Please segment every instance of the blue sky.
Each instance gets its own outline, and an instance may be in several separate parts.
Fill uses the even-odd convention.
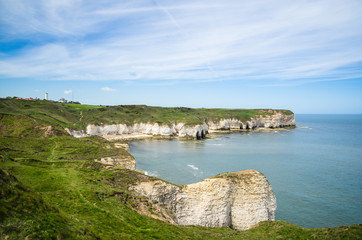
[[[46,91],[51,99],[68,98],[87,104],[105,105],[140,104],[166,106],[245,108],[273,108],[290,109],[297,113],[362,113],[362,0],[296,1],[245,1],[241,0],[207,1],[164,1],[160,0],[146,1],[109,0],[105,1],[81,0],[0,0],[0,97],[13,96],[43,98]]]

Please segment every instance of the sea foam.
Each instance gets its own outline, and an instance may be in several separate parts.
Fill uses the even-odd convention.
[[[199,168],[193,165],[190,164],[186,165],[194,170],[199,170]]]

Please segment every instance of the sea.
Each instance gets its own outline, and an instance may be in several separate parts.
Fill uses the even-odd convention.
[[[137,168],[149,175],[155,176],[175,184],[188,184],[197,182],[224,172],[237,171],[248,169],[254,169],[264,174],[271,185],[276,196],[277,202],[276,220],[282,220],[308,228],[331,227],[362,223],[362,115],[328,115],[296,114],[296,121],[297,127],[293,129],[256,132],[249,132],[212,134],[210,138],[202,140],[168,140],[164,139],[156,140],[140,140],[130,142],[131,154],[135,157]]]

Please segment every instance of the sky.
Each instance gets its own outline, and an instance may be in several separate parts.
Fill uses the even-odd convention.
[[[221,1],[209,0],[200,1],[196,0],[171,1],[163,0],[103,0],[0,0],[0,97],[14,96],[42,98],[47,91],[50,99],[57,100],[61,98],[94,105],[144,104],[154,106],[209,108],[264,108],[289,109],[297,113],[319,113],[362,114],[362,0],[298,0],[294,1],[226,0]]]

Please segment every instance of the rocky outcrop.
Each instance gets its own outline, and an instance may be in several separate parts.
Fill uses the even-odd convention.
[[[84,130],[74,130],[67,128],[64,129],[68,132],[68,133],[74,137],[78,138],[81,137],[85,137],[90,136],[86,134]]]
[[[122,154],[118,156],[104,157],[103,157],[99,159],[95,159],[94,161],[106,165],[106,168],[110,168],[119,167],[132,170],[136,170],[136,162],[134,158],[131,154]],[[126,143],[114,143],[114,147],[117,148],[121,148],[128,152],[129,150],[129,145]]]
[[[223,119],[216,121],[208,121],[209,130],[232,130],[239,129],[250,130],[264,128],[275,128],[290,127],[295,126],[295,114],[286,115],[274,110],[272,115],[260,116],[257,118],[251,118],[250,120],[243,122],[237,119],[233,118],[227,119]]]
[[[168,125],[155,123],[135,123],[131,125],[123,124],[102,125],[102,126],[91,124],[87,126],[85,131],[83,130],[78,131],[65,128],[67,132],[75,137],[84,137],[94,135],[100,136],[119,135],[143,135],[166,136],[189,137],[199,139],[204,138],[208,134],[209,130],[251,130],[263,128],[277,128],[295,126],[295,118],[294,114],[288,115],[283,114],[280,112],[270,110],[269,115],[256,117],[244,122],[235,118],[214,120],[206,120],[203,124],[189,125],[182,123],[173,123]]]
[[[103,164],[108,166],[112,168],[114,167],[118,167],[134,170],[136,169],[136,163],[135,159],[131,156],[121,157],[123,156],[113,156],[111,157],[106,157],[98,159],[95,159],[95,161]]]
[[[164,182],[162,180],[151,178],[147,181],[142,181],[130,188],[136,195],[145,196],[162,205],[173,213],[175,223],[181,225],[197,225],[209,227],[230,227],[242,230],[248,229],[253,226],[262,221],[269,220],[274,220],[274,215],[276,208],[276,200],[271,187],[264,175],[254,170],[247,170],[243,171],[221,174],[211,178],[206,179],[200,182],[184,186],[178,186]]]

